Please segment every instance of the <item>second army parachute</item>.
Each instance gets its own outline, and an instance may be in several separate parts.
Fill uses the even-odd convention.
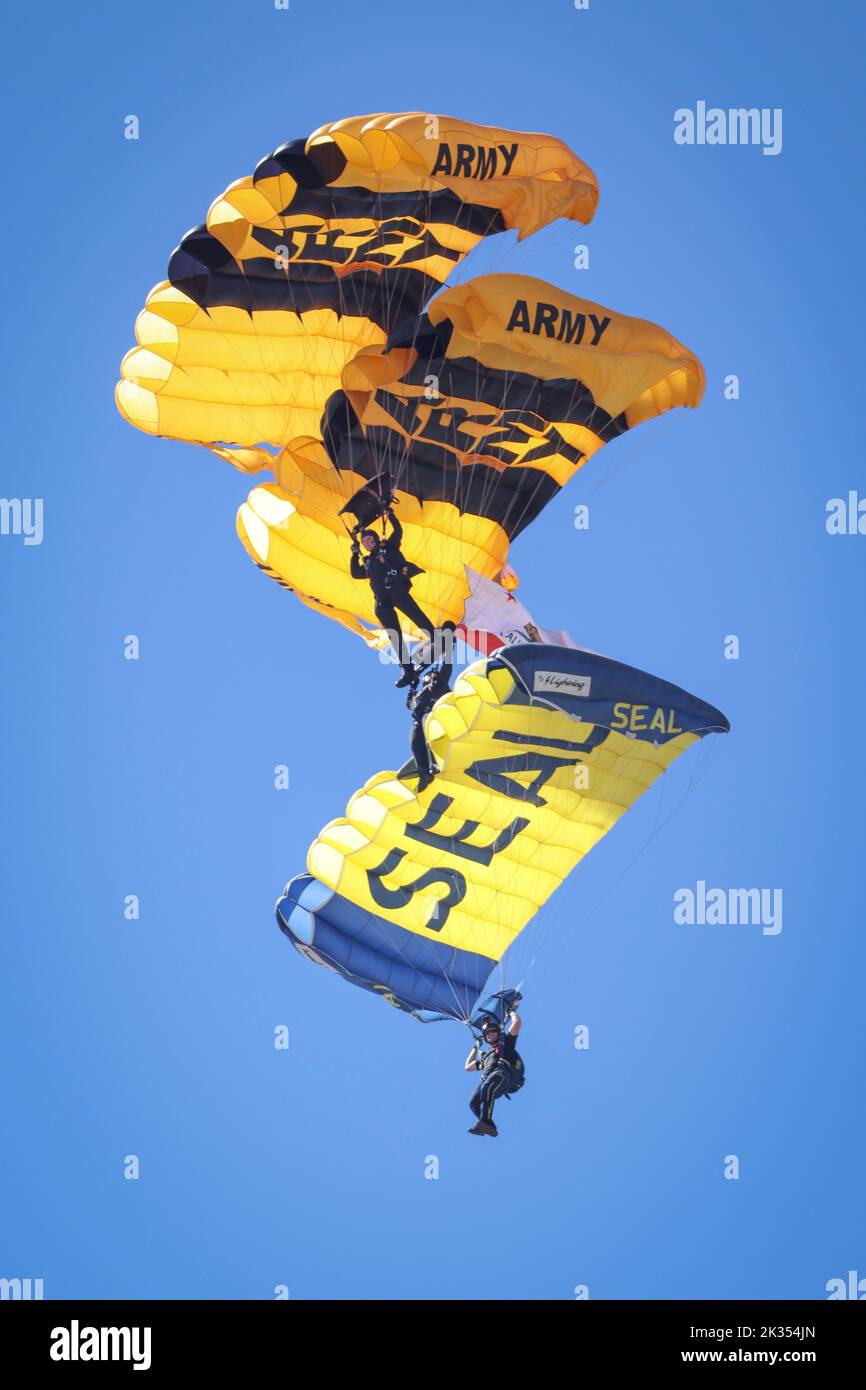
[[[703,393],[704,375],[697,357],[663,329],[568,294],[544,282],[516,275],[485,276],[440,294],[425,315],[382,345],[360,350],[341,373],[343,389],[330,398],[322,422],[322,442],[308,440],[285,449],[275,465],[277,482],[256,488],[238,514],[238,531],[252,557],[275,577],[357,632],[375,629],[372,603],[349,579],[349,546],[339,515],[348,498],[383,469],[389,473],[404,532],[403,554],[425,572],[414,588],[420,604],[435,622],[459,621],[468,592],[466,567],[488,579],[499,580],[507,563],[510,543],[589,459],[610,440],[676,406],[697,406]]]

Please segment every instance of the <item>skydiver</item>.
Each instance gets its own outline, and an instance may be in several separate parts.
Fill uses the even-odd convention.
[[[452,671],[452,662],[444,658],[429,666],[420,677],[418,684],[411,687],[407,697],[407,707],[411,710],[412,722],[410,744],[413,757],[419,774],[418,791],[423,791],[439,772],[428,744],[424,730],[424,719],[438,699],[449,689]]]
[[[521,1028],[521,1021],[514,1007],[508,1014],[508,1025],[504,1034],[496,1018],[489,1017],[484,1020],[481,1031],[487,1050],[480,1053],[478,1044],[474,1044],[465,1062],[465,1071],[480,1070],[484,1075],[469,1101],[470,1108],[476,1119],[476,1124],[467,1131],[471,1134],[498,1137],[498,1130],[493,1121],[494,1104],[498,1097],[515,1091],[523,1085],[524,1077],[523,1063],[516,1049],[516,1040]]]
[[[417,682],[418,674],[412,662],[400,628],[398,613],[402,613],[433,641],[435,627],[411,594],[411,578],[424,571],[406,560],[400,549],[403,534],[401,525],[390,506],[385,513],[391,527],[390,535],[380,537],[374,530],[357,528],[353,533],[350,573],[354,579],[369,581],[373,593],[375,614],[381,626],[386,630],[402,668],[402,675],[396,682],[397,688],[411,686]]]

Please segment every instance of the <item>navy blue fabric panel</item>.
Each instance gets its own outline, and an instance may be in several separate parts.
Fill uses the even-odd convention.
[[[586,722],[623,731],[650,742],[665,742],[683,732],[698,734],[729,731],[729,722],[720,711],[671,683],[601,655],[564,647],[525,643],[502,648],[488,666],[508,666],[529,696]],[[627,707],[646,707],[645,718]]]
[[[302,954],[332,968],[353,983],[376,992],[397,1006],[427,1021],[433,1016],[467,1020],[496,962],[491,958],[426,939],[355,905],[305,873],[291,880],[277,906],[277,920],[282,930]]]

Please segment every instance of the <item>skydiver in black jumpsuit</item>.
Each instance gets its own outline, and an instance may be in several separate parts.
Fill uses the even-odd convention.
[[[412,663],[400,629],[398,613],[402,613],[433,641],[435,627],[411,594],[411,579],[422,571],[401,554],[402,528],[391,508],[385,512],[392,529],[390,535],[381,538],[374,530],[365,529],[353,535],[350,573],[355,580],[368,579],[373,593],[375,613],[378,621],[387,632],[402,667],[402,676],[396,683],[397,687],[413,686],[417,680],[417,672]],[[361,555],[361,545],[366,553]]]
[[[453,664],[445,659],[428,667],[416,686],[412,687],[407,697],[407,704],[412,716],[410,743],[412,754],[419,773],[418,792],[423,791],[437,774],[438,770],[428,745],[424,731],[423,721],[436,702],[449,688]]]
[[[522,1023],[514,1008],[509,1014],[507,1030],[503,1033],[499,1023],[493,1018],[486,1018],[482,1031],[488,1050],[480,1053],[477,1045],[472,1048],[465,1064],[465,1071],[482,1070],[483,1078],[470,1099],[469,1106],[476,1118],[476,1124],[468,1130],[470,1134],[498,1137],[498,1130],[493,1121],[493,1110],[496,1099],[519,1088],[523,1083],[524,1074],[523,1063],[516,1049],[516,1039]]]

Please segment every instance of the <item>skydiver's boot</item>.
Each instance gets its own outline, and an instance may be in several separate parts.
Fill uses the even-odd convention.
[[[417,789],[419,793],[425,790],[432,782],[437,772],[429,769],[419,769],[419,777]]]
[[[470,1128],[467,1132],[471,1134],[482,1135],[488,1135],[491,1137],[498,1137],[498,1131],[494,1125],[483,1120],[479,1120],[476,1125]]]

